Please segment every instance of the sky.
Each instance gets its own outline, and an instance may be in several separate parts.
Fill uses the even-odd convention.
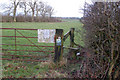
[[[83,16],[83,12],[79,10],[85,8],[83,7],[85,2],[85,0],[38,0],[40,1],[47,2],[47,4],[51,5],[54,9],[54,15],[52,16],[59,17],[82,17]],[[8,4],[10,0],[0,0],[0,3],[3,3]],[[92,1],[90,0],[86,0],[86,2],[90,3]],[[0,12],[4,11],[0,9]],[[30,1],[28,0],[27,0],[25,1]]]

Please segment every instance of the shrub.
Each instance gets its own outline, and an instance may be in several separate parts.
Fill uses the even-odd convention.
[[[107,73],[108,75],[107,77],[111,78],[115,78],[119,77],[120,73],[118,73],[120,70],[118,66],[120,66],[120,48],[120,16],[120,2],[104,3],[102,2],[95,2],[95,3],[91,5],[87,4],[84,10],[85,13],[83,18],[82,19],[83,24],[84,22],[84,27],[86,31],[86,42],[85,40],[86,47],[92,52],[90,53],[94,55],[94,62],[95,60],[100,67],[101,67],[101,71],[97,74],[103,73],[102,74],[105,78]]]

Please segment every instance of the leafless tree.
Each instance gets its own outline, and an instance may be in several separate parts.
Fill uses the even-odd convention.
[[[9,14],[7,15],[10,16],[10,14],[13,14],[13,19],[15,23],[16,21],[16,16],[17,8],[21,0],[11,0],[9,5],[6,5],[2,7],[5,9],[5,13]]]
[[[41,3],[43,2],[38,2],[36,5],[36,17],[38,20],[39,12],[41,11],[42,7]]]
[[[23,8],[24,9],[24,17],[25,17],[25,20],[28,12],[30,11],[30,8],[28,8],[29,7],[27,2],[20,2],[19,6],[20,6],[20,8]],[[26,21],[26,20],[25,21]]]
[[[52,14],[53,16],[54,11],[53,6],[52,8],[49,4],[46,9],[47,9],[48,16],[51,18]]]
[[[50,17],[52,16],[54,10],[53,7],[52,7],[49,5],[45,3],[41,3],[41,12],[40,12],[42,17],[45,18],[46,16],[46,15]]]
[[[8,7],[10,6],[6,7],[8,9],[4,12],[7,13],[7,16],[10,16],[11,13],[13,13],[12,7],[13,8],[12,6]]]
[[[23,9],[24,13],[24,18],[23,16],[24,20],[25,21],[26,21],[27,15],[30,13],[32,13],[32,17],[30,16],[32,20],[33,23],[34,20],[41,21],[39,20],[45,21],[46,20],[47,22],[49,16],[51,19],[52,14],[53,16],[54,11],[53,7],[44,2],[39,1],[41,2],[37,1],[39,0],[31,0],[28,2],[22,2],[22,0],[11,0],[10,4],[5,6],[4,4],[3,8],[5,8],[5,14],[6,12],[8,17],[9,16],[12,14],[13,16],[13,20],[11,16],[11,18],[15,23],[16,21],[16,15],[17,9],[18,7]],[[42,18],[42,19],[39,17],[40,15]],[[34,16],[36,15],[36,17]],[[34,18],[35,17],[35,20]],[[49,20],[50,22],[50,19]]]
[[[32,13],[32,23],[34,20],[35,11],[37,0],[33,1],[32,3],[32,1],[27,4],[30,6]]]
[[[8,15],[6,16],[10,16],[11,13],[13,13],[13,5],[12,4],[8,4],[8,5],[4,3],[2,4],[0,4],[0,9],[4,10],[4,12],[2,12]],[[3,15],[4,15],[5,14],[3,14]]]
[[[21,0],[16,1],[18,0],[13,0],[12,4],[13,4],[14,9],[13,10],[13,19],[15,23],[16,21],[16,14],[17,8]]]
[[[41,9],[40,13],[43,18],[45,18],[46,12],[47,14],[45,3],[41,2],[43,3],[39,3],[41,4]]]

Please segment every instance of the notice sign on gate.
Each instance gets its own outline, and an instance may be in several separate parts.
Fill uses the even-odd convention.
[[[54,43],[55,30],[56,29],[38,29],[38,42],[43,43]]]

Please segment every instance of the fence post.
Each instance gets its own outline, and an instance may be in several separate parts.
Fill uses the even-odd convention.
[[[61,61],[63,57],[63,29],[56,29],[55,38],[55,52],[54,61],[55,63]]]
[[[74,47],[74,32],[75,28],[71,28],[70,31],[70,47]]]
[[[70,31],[70,47],[74,47],[74,32],[75,28],[71,28]],[[73,50],[70,49],[69,52],[69,58],[75,58],[75,54]]]

